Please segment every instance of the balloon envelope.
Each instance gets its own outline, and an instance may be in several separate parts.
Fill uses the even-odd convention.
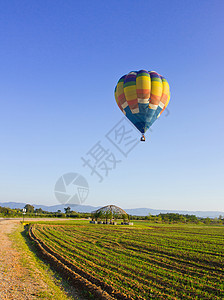
[[[162,113],[168,105],[170,98],[170,92],[169,85],[167,81],[164,77],[153,71],[140,70],[131,72],[126,75],[122,76],[119,80],[115,88],[115,97],[117,104],[121,110],[126,116],[136,127],[140,132],[144,134]]]

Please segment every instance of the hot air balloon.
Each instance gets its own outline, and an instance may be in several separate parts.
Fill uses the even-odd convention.
[[[139,70],[141,71],[133,71],[121,77],[118,82],[115,88],[115,97],[117,104],[126,117],[129,119],[142,134],[141,141],[145,141],[145,137],[144,134],[162,113],[168,105],[170,98],[170,92],[169,85],[167,81],[164,77],[153,71]]]

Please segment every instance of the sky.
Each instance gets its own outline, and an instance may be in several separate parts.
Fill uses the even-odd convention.
[[[114,204],[124,208],[148,207],[154,209],[220,211],[224,212],[224,157],[224,123],[223,119],[224,99],[224,57],[223,53],[224,41],[224,27],[223,20],[224,2],[216,0],[181,1],[177,0],[137,1],[116,0],[112,1],[77,1],[73,0],[13,1],[1,1],[0,22],[0,141],[0,202],[22,202],[34,204],[55,205],[60,204],[55,194],[55,183],[68,173],[80,174],[88,182],[89,192],[84,205],[100,206]],[[169,83],[171,92],[171,99],[167,109],[146,134],[146,143],[136,142],[126,155],[108,137],[108,133],[113,134],[114,130],[122,124],[135,141],[139,141],[140,135],[124,117],[116,104],[114,97],[114,88],[120,77],[132,70],[154,70],[163,75]],[[91,169],[82,159],[94,163],[92,152],[99,145],[102,152],[108,154],[102,158],[101,165],[110,164],[110,169]],[[101,173],[102,179],[96,174],[96,170]],[[69,193],[74,193],[68,185]]]

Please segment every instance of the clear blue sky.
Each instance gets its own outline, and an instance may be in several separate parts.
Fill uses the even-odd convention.
[[[59,177],[68,172],[77,172],[86,177],[90,187],[90,192],[85,204],[94,206],[110,204],[115,204],[124,208],[147,207],[156,209],[217,210],[224,211],[224,140],[223,136],[224,86],[224,54],[224,26],[223,21],[224,1],[191,0],[185,1],[174,0],[170,1],[76,1],[72,0],[62,1],[15,1],[1,1],[0,22],[0,136],[1,140],[0,155],[0,202],[15,201],[50,205],[59,204],[54,195],[54,185]],[[119,78],[130,71],[140,69],[155,70],[166,77],[171,87],[171,100],[168,108],[170,113],[166,118],[164,114],[153,126],[152,131],[146,134],[147,141],[138,145],[126,158],[120,156],[121,161],[100,184],[96,175],[90,175],[90,169],[83,167],[81,159],[97,142],[106,143],[105,135],[123,116],[116,104],[114,97],[114,88]],[[119,156],[110,144],[108,150]]]

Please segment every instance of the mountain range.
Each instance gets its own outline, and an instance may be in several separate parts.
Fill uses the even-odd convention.
[[[150,214],[153,215],[157,215],[161,213],[173,213],[193,215],[204,218],[208,217],[211,218],[219,217],[220,215],[224,216],[224,212],[218,211],[193,211],[171,210],[162,210],[158,209],[142,208],[124,209],[129,215],[143,216],[146,216]],[[59,209],[62,213],[63,212],[65,207],[70,206],[72,211],[73,210],[82,213],[90,213],[100,208],[100,206],[96,207],[87,205],[62,205],[46,206],[44,205],[30,204],[33,205],[35,209],[40,208],[45,211],[53,212],[57,212]],[[17,208],[18,209],[22,209],[28,203],[6,202],[0,203],[0,206],[5,207],[7,207],[13,209]]]

